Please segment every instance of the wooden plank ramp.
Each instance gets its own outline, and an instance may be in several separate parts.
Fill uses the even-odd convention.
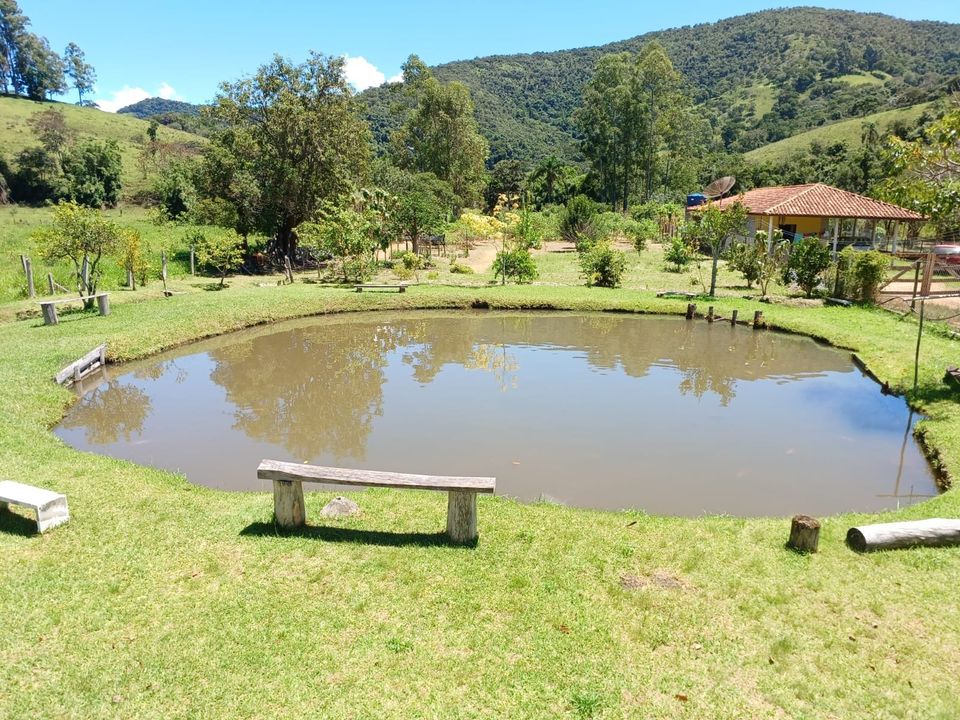
[[[106,365],[105,355],[106,351],[106,344],[101,344],[76,361],[67,366],[57,373],[54,378],[56,383],[61,385],[68,381],[78,382],[85,377]]]

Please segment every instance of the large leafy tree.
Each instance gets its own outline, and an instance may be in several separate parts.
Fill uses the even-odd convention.
[[[209,114],[224,128],[214,142],[226,153],[235,155],[232,167],[242,169],[241,183],[256,182],[260,208],[255,217],[257,228],[273,238],[271,246],[279,255],[294,256],[297,246],[296,226],[312,218],[324,202],[336,202],[364,180],[371,151],[370,133],[343,73],[343,59],[312,53],[305,63],[295,64],[279,56],[260,68],[253,77],[222,85]],[[228,184],[213,192],[236,202],[238,186]],[[238,175],[228,172],[224,176],[237,180]],[[246,209],[238,207],[238,214],[246,214]]]
[[[710,203],[700,212],[699,219],[695,221],[693,232],[694,239],[700,244],[709,247],[711,251],[711,276],[709,296],[715,295],[719,259],[723,250],[727,243],[745,232],[747,221],[747,209],[741,202],[737,201],[722,209],[716,204]]]
[[[121,154],[117,140],[98,141],[88,140],[75,145],[66,152],[62,161],[64,181],[63,194],[67,199],[88,207],[97,208],[116,205],[120,199],[122,168]]]
[[[691,101],[684,89],[681,78],[661,45],[650,42],[637,55],[627,52],[604,55],[598,61],[594,75],[584,89],[582,106],[573,117],[583,139],[582,148],[598,179],[601,191],[612,208],[627,210],[630,196],[639,191],[643,201],[648,201],[659,186],[670,184],[682,160],[691,156],[698,141],[696,130],[701,126],[693,114]]]
[[[96,73],[92,65],[86,62],[83,50],[72,42],[67,45],[64,56],[66,75],[70,78],[72,85],[78,92],[78,105],[84,105],[83,95],[93,90],[96,79]]]
[[[489,153],[488,143],[479,133],[469,89],[463,83],[440,83],[416,56],[411,56],[403,67],[406,90],[416,103],[399,129],[391,137],[392,154],[397,165],[404,169],[417,173],[429,172],[452,186],[462,205],[478,202],[485,178],[484,166]]]

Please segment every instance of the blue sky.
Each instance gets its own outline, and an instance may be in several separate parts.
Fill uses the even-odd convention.
[[[149,3],[131,0],[19,0],[23,10],[33,21],[33,31],[46,36],[59,52],[72,40],[80,45],[99,74],[96,97],[104,109],[113,109],[154,94],[200,103],[213,97],[220,82],[248,75],[277,52],[299,61],[311,50],[348,57],[348,77],[360,90],[396,75],[405,57],[414,52],[431,64],[492,54],[552,50],[600,44],[660,29],[698,23],[791,3],[730,0],[724,3],[641,2],[626,0],[500,2],[493,0],[480,4],[411,0],[407,2],[275,0],[271,2],[199,0],[162,0]],[[905,18],[960,22],[960,3],[955,0],[893,1],[825,2],[823,6],[890,14]]]

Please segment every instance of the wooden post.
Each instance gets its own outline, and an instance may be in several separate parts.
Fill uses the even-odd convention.
[[[106,316],[110,314],[109,297],[107,293],[102,293],[96,296],[99,314],[102,316]]]
[[[135,279],[133,271],[130,267],[126,267],[127,282],[127,286],[129,290],[136,290]]]
[[[54,281],[52,273],[48,272],[47,275],[47,279],[49,291],[51,295],[55,294],[55,288]]]
[[[192,276],[195,276],[195,246],[191,244],[190,249],[190,271]]]
[[[841,222],[841,218],[835,218],[835,222],[832,245],[832,259],[836,262],[837,254],[837,249]]]
[[[773,233],[773,217],[772,214],[769,218],[768,223],[767,238],[766,242],[767,246],[767,252],[768,256],[772,251]]]
[[[787,544],[790,548],[799,552],[808,553],[813,553],[817,552],[821,525],[819,521],[812,517],[804,515],[797,515],[792,518],[790,536]]]
[[[447,534],[452,542],[460,544],[474,542],[477,538],[477,518],[476,491],[449,491],[448,498]]]
[[[945,546],[960,545],[960,519],[946,519],[935,518],[917,521],[908,521],[868,525],[850,528],[847,534],[847,543],[853,549],[860,552],[921,546],[941,547]]]
[[[45,325],[54,325],[58,324],[58,318],[55,304],[51,302],[47,303],[41,303],[41,307]]]
[[[28,297],[33,298],[36,294],[32,266],[32,262],[29,257],[24,257],[23,261],[27,282]]]
[[[81,293],[85,296],[89,296],[90,276],[89,260],[87,255],[84,256],[81,267]]]
[[[730,321],[731,321],[731,325],[737,325],[738,310],[734,308],[731,312],[731,316]]]
[[[923,276],[921,285],[920,294],[925,297],[930,295],[935,268],[935,261],[936,257],[934,253],[931,252],[927,254],[924,265]]]
[[[277,524],[281,527],[288,528],[303,526],[306,519],[303,493],[301,481],[273,480],[274,492],[275,516]]]
[[[708,322],[714,322],[714,306],[708,306],[708,312],[706,318]]]
[[[162,264],[161,273],[162,279],[165,284],[167,280],[168,275],[167,255],[165,251],[161,251],[161,266]]]
[[[754,312],[753,326],[755,329],[760,328],[765,326],[765,323],[763,319],[763,313],[760,309]]]
[[[293,277],[292,263],[289,256],[284,256],[284,262],[285,272],[288,282],[292,284],[294,282]]]
[[[690,320],[694,318],[696,310],[696,304],[690,302],[687,306],[686,315],[686,319]]]
[[[919,260],[915,260],[915,275],[913,287],[913,296],[911,300],[911,311],[915,311],[916,299],[918,292],[919,282],[922,262]]]

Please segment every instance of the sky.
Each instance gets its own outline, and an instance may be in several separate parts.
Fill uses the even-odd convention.
[[[276,53],[301,62],[310,50],[346,57],[346,77],[358,91],[396,77],[405,58],[415,52],[429,65],[494,54],[547,51],[602,44],[662,29],[705,22],[773,7],[798,4],[883,13],[903,18],[960,22],[959,0],[877,0],[823,3],[813,2],[794,3],[729,0],[724,3],[639,2],[635,0],[529,0],[508,2],[489,0],[481,4],[431,0],[383,1],[275,0],[269,3],[246,0],[159,0],[149,3],[132,0],[19,0],[23,12],[32,19],[32,31],[47,37],[58,53],[71,41],[78,43],[99,75],[94,98],[103,109],[112,111],[152,95],[198,103],[212,99],[220,83],[248,76]]]

